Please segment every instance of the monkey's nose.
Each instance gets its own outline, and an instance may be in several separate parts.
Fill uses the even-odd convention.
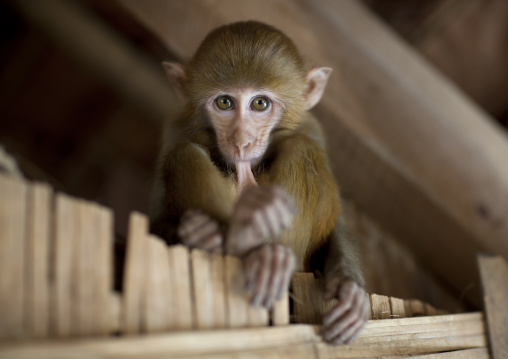
[[[238,142],[237,140],[235,145],[238,153],[240,157],[243,157],[244,155],[251,143],[251,141],[244,139],[246,140],[239,140]]]

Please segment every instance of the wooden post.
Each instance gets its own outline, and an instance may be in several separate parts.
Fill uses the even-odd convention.
[[[490,342],[493,359],[508,358],[508,264],[505,259],[500,256],[479,255],[478,259],[483,291],[483,296],[487,320],[489,342]]]

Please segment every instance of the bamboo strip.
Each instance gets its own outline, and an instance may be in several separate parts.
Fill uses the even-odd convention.
[[[371,305],[372,319],[386,319],[390,318],[391,312],[389,298],[385,296],[375,294],[371,294],[370,297]]]
[[[113,218],[113,214],[110,209],[96,205],[94,205],[94,236],[96,236],[95,261],[94,270],[95,274],[94,291],[94,300],[98,303],[94,327],[94,334],[104,336],[110,334],[115,326],[112,320],[111,292],[113,287],[113,233],[114,229]]]
[[[215,327],[214,308],[214,293],[212,267],[211,258],[209,253],[194,248],[191,252],[192,278],[194,298],[193,305],[193,310],[196,320],[196,329],[211,329]]]
[[[307,325],[293,325],[282,327],[273,327],[192,332],[181,332],[169,334],[106,339],[39,343],[6,344],[0,346],[0,359],[15,359],[50,358],[54,359],[83,358],[87,357],[117,359],[149,358],[154,359],[163,358],[216,357],[220,354],[223,358],[254,357],[261,357],[261,353],[268,353],[272,350],[289,353],[287,357],[298,354],[302,344],[309,344],[312,349],[306,352],[310,357],[329,358],[364,358],[386,356],[434,353],[463,349],[486,348],[485,322],[481,313],[464,314],[369,321],[368,325],[355,342],[348,346],[331,347],[322,342],[318,334],[320,328]],[[296,348],[293,353],[290,348]]]
[[[404,358],[419,359],[489,359],[490,357],[489,353],[487,348],[478,348],[474,349],[470,349],[452,351],[450,352],[440,353],[411,356]]]
[[[26,226],[25,219],[27,211],[27,187],[24,182],[13,177],[0,176],[0,291],[0,338],[18,338],[23,336],[24,332],[23,324],[24,308],[24,265]]]
[[[74,276],[73,278],[74,266],[76,261],[74,243],[75,228],[78,220],[74,201],[71,197],[60,193],[56,195],[55,214],[55,233],[53,251],[53,262],[50,268],[50,275],[52,279],[52,288],[50,292],[50,333],[60,337],[66,337],[72,335],[73,305],[74,299],[72,295]]]
[[[276,301],[270,313],[272,325],[277,326],[288,325],[290,321],[290,317],[289,315],[290,311],[289,300],[289,295],[287,291],[284,295],[280,300]]]
[[[226,328],[227,320],[227,316],[225,284],[226,276],[225,278],[224,258],[222,255],[216,254],[211,254],[211,267],[213,284],[214,292],[214,310],[215,328]]]
[[[26,333],[28,337],[37,338],[43,338],[49,336],[49,245],[51,229],[50,225],[53,218],[51,205],[52,195],[52,191],[50,187],[41,183],[35,183],[30,187],[29,196],[29,207],[27,219],[26,265],[26,296],[25,309]]]
[[[148,241],[148,249],[147,253],[148,259],[148,267],[146,281],[146,290],[144,294],[145,298],[144,302],[145,306],[142,315],[145,319],[146,325],[146,332],[150,333],[159,332],[172,328],[176,316],[174,312],[175,308],[171,284],[169,258],[167,254],[167,246],[163,241],[154,236],[149,236]]]
[[[406,317],[406,315],[404,307],[404,301],[401,299],[393,297],[390,297],[389,300],[391,312],[391,318],[402,318]]]
[[[245,287],[242,263],[238,258],[230,256],[224,256],[225,265],[226,281],[225,280],[228,318],[228,328],[239,328],[248,326],[248,306],[249,306]]]
[[[176,304],[177,320],[174,329],[179,330],[188,330],[195,327],[195,320],[193,315],[191,289],[189,262],[189,252],[187,247],[180,245],[176,245],[169,248],[169,255],[172,273],[173,289],[173,295],[176,300]]]
[[[146,289],[146,277],[147,267],[146,256],[148,248],[147,239],[148,222],[146,217],[139,213],[133,212],[130,217],[126,259],[124,275],[123,292],[123,297],[124,301],[123,306],[123,311],[122,330],[124,334],[133,334],[142,332],[141,313],[141,309],[144,304],[142,302],[143,294]]]

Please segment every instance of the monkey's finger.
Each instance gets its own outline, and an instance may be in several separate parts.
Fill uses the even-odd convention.
[[[360,296],[355,296],[355,297],[349,311],[348,311],[331,324],[325,326],[325,339],[332,342],[335,341],[337,336],[340,336],[340,341],[343,342],[345,338],[344,338],[343,334],[346,329],[354,323],[360,316],[363,311],[363,294]]]
[[[330,311],[324,316],[323,322],[325,326],[330,325],[340,317],[353,306],[356,292],[360,289],[356,283],[352,282],[346,282],[340,290],[339,303]],[[353,285],[349,283],[355,284]]]
[[[195,231],[195,229],[200,227],[211,220],[210,217],[204,214],[196,214],[194,215],[185,219],[185,221],[183,218],[178,228],[178,234],[182,237],[194,231]]]
[[[293,253],[290,248],[286,247],[286,254],[284,262],[284,273],[282,277],[276,298],[276,300],[280,300],[288,288],[295,266],[295,258]]]
[[[276,202],[274,207],[276,212],[277,213],[281,229],[285,229],[290,227],[292,223],[294,218],[294,214],[291,210],[284,202],[280,200]]]
[[[266,295],[263,301],[262,305],[266,308],[270,308],[272,305],[278,293],[279,287],[284,275],[284,261],[286,253],[284,247],[279,245],[274,245],[272,254],[272,268],[267,285]]]
[[[262,302],[266,295],[268,281],[270,275],[272,271],[271,265],[272,261],[272,253],[269,246],[264,246],[255,252],[260,257],[261,264],[256,284],[254,290],[254,295],[252,299],[252,305],[259,306]]]
[[[279,199],[290,212],[294,215],[298,213],[298,208],[293,200],[286,191],[278,187],[272,187],[272,190],[277,199]]]
[[[182,221],[184,221],[192,217],[203,213],[202,210],[196,209],[191,209],[186,211],[185,211],[181,218]]]
[[[264,219],[269,230],[269,236],[278,236],[281,232],[284,227],[280,217],[281,217],[277,208],[275,205],[270,205],[265,208],[264,215]]]
[[[195,245],[195,246],[204,250],[211,251],[222,246],[223,240],[223,238],[221,234],[217,232],[214,233],[202,239],[198,242]]]
[[[343,336],[345,344],[350,344],[360,333],[367,324],[370,311],[370,303],[366,305],[364,298],[364,303],[362,312],[361,312],[359,317],[353,326],[349,328],[347,333],[345,332]],[[368,296],[366,296],[367,298],[366,302],[369,303]]]
[[[193,246],[198,244],[204,239],[209,237],[215,233],[218,233],[219,229],[217,222],[213,221],[209,221],[204,223],[201,227],[196,228],[190,233],[185,236],[185,243],[188,245]]]

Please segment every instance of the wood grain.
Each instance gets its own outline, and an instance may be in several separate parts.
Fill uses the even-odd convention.
[[[180,245],[177,245],[169,247],[169,256],[172,274],[173,288],[173,294],[176,301],[177,322],[174,329],[179,330],[187,330],[195,328],[195,319],[193,311],[193,302],[190,275],[190,255],[187,247]]]
[[[26,238],[27,186],[22,180],[12,177],[1,175],[0,180],[0,339],[20,338],[24,335],[25,283],[25,264],[24,255]]]
[[[479,255],[478,259],[483,291],[483,296],[486,314],[489,337],[493,359],[508,358],[508,265],[505,259],[500,256]]]
[[[204,251],[196,249],[191,250],[192,275],[193,291],[194,295],[193,308],[196,320],[196,329],[210,329],[215,327],[215,319],[214,315],[215,311],[214,298],[214,285],[211,258],[210,254]]]
[[[242,262],[237,258],[232,256],[226,255],[224,259],[226,278],[225,284],[226,288],[228,328],[239,328],[248,326],[249,321],[248,314],[248,310],[249,304],[247,294],[245,290],[245,281]]]

